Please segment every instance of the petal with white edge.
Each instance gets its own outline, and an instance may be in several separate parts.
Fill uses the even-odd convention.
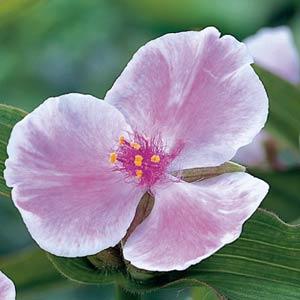
[[[16,294],[15,287],[12,281],[0,271],[0,299],[3,300],[15,300]]]
[[[134,216],[137,205],[144,192],[141,188],[126,181],[121,172],[116,172],[109,160],[109,155],[113,148],[118,142],[120,135],[124,135],[131,130],[121,113],[113,106],[91,96],[76,94],[69,94],[62,96],[48,99],[36,109],[17,124],[12,131],[8,146],[8,157],[4,174],[7,185],[13,188],[12,193],[12,198],[32,236],[42,249],[59,256],[73,257],[90,255],[117,244],[124,236]]]
[[[234,155],[238,148],[251,142],[265,124],[268,111],[268,100],[264,87],[250,65],[253,61],[245,45],[231,36],[224,36],[220,38],[220,34],[217,29],[210,27],[198,32],[192,31],[165,35],[148,43],[139,49],[105,97],[108,102],[114,105],[122,112],[133,129],[150,136],[162,135],[168,149],[183,147],[181,154],[172,166],[171,170],[197,167],[216,166],[230,160]]]
[[[256,63],[264,68],[290,82],[296,84],[300,82],[300,58],[291,30],[285,26],[279,26],[281,27],[269,28],[264,28],[260,30],[254,35],[247,38],[245,42]]]
[[[124,257],[137,267],[143,269],[154,271],[184,270],[190,266],[199,262],[208,257],[225,245],[234,241],[240,236],[243,224],[255,211],[265,196],[268,190],[268,185],[263,181],[245,173],[233,173],[222,175],[194,183],[180,182],[171,182],[156,186],[153,192],[155,199],[154,207],[150,214],[136,229],[130,236],[124,247]]]

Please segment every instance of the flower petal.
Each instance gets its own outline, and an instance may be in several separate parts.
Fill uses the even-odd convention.
[[[15,300],[16,294],[15,288],[13,282],[0,271],[0,299],[3,300]]]
[[[124,257],[137,267],[142,269],[158,271],[183,270],[211,255],[226,244],[230,243],[238,238],[241,232],[243,223],[250,217],[257,208],[268,191],[268,185],[264,182],[245,173],[233,173],[222,175],[195,183],[175,182],[160,186],[153,191],[155,198],[154,208],[148,217],[130,236],[124,247]]]
[[[300,82],[300,61],[299,56],[293,37],[291,30],[286,25],[274,28],[265,28],[260,30],[254,35],[246,39],[245,42],[251,54],[253,55],[255,62],[271,72],[291,82],[296,84]]]
[[[252,60],[245,46],[230,36],[219,37],[220,33],[214,28],[210,27],[198,32],[186,32],[166,35],[148,43],[138,51],[113,86],[106,96],[106,100],[117,107],[125,116],[134,129],[151,136],[159,134],[164,138],[169,148],[181,144],[185,145],[182,156],[178,158],[179,168],[215,166],[230,160],[238,148],[251,142],[254,137],[260,130],[266,121],[268,106],[267,96],[262,84],[251,67]]]
[[[13,187],[12,198],[32,236],[42,248],[56,255],[65,256],[84,256],[96,253],[118,243],[125,234],[134,216],[137,205],[144,192],[136,186],[127,182],[121,173],[114,171],[109,161],[109,154],[112,150],[113,145],[117,143],[119,136],[130,129],[120,112],[112,106],[91,96],[76,94],[70,94],[55,98],[50,98],[16,125],[12,132],[8,147],[9,158],[6,162],[5,178],[8,186]]]

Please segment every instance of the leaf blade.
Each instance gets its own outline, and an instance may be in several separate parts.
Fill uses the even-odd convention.
[[[31,289],[36,286],[44,286],[42,287],[50,286],[55,283],[64,281],[63,277],[56,271],[47,258],[45,253],[41,250],[36,247],[31,247],[17,253],[4,258],[1,256],[0,265],[1,271],[5,272],[8,276],[12,278],[19,291],[23,292]],[[27,272],[25,277],[24,272]]]
[[[267,123],[266,124],[266,129],[283,141],[287,142],[291,146],[299,151],[300,118],[299,120],[300,110],[300,90],[299,88],[256,65],[254,68],[262,81],[266,89],[270,102],[270,111]]]
[[[300,232],[299,227],[287,225],[274,215],[265,211],[259,210],[247,223],[240,239],[232,244],[224,248],[212,257],[197,266],[191,268],[192,275],[201,280],[203,280],[231,299],[249,299],[273,299],[275,289],[278,299],[297,299],[300,295]],[[231,285],[233,279],[235,284]]]
[[[283,222],[273,214],[260,209],[244,226],[244,230],[240,238],[232,244],[226,246],[209,258],[185,271],[161,273],[155,272],[149,272],[137,269],[130,265],[125,271],[112,279],[128,289],[136,292],[151,291],[165,287],[176,286],[176,282],[185,283],[189,287],[188,280],[194,280],[200,285],[205,284],[211,287],[224,296],[234,300],[245,299],[249,300],[262,299],[274,299],[274,290],[279,299],[296,299],[300,297],[300,226],[292,226]],[[70,268],[66,274],[70,279],[74,276]],[[91,283],[97,282],[97,275],[93,274],[93,279]],[[59,258],[63,265],[65,259]]]
[[[290,222],[296,219],[300,216],[300,196],[299,192],[300,172],[300,167],[278,172],[271,171],[267,172],[262,170],[250,170],[251,174],[260,178],[269,183],[270,187],[269,192],[266,197],[262,203],[262,207],[275,213],[281,217],[285,222]]]
[[[6,186],[5,181],[3,177],[3,173],[5,168],[5,161],[7,158],[7,154],[6,149],[11,132],[16,123],[23,119],[27,113],[24,111],[15,107],[10,106],[2,104],[0,104],[0,195],[9,198],[10,196],[10,189]]]

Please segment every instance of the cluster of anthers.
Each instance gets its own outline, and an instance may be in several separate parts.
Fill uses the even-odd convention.
[[[119,171],[125,171],[130,177],[134,176],[141,185],[151,186],[164,175],[168,165],[176,157],[175,153],[171,154],[167,153],[160,138],[147,138],[139,134],[135,133],[131,142],[126,140],[124,136],[120,136],[118,146],[116,150],[110,153],[109,161],[113,164],[115,164],[115,169]]]

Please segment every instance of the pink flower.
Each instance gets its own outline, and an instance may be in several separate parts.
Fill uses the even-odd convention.
[[[231,159],[239,147],[249,144],[267,120],[268,100],[262,84],[251,67],[252,60],[245,46],[230,36],[223,36],[214,28],[207,28],[199,32],[186,32],[166,35],[148,43],[136,53],[103,101],[87,95],[71,94],[49,99],[28,115],[13,128],[8,147],[9,158],[6,162],[5,178],[8,186],[13,187],[12,198],[32,236],[42,248],[56,255],[70,257],[92,255],[120,242],[133,220],[138,203],[145,192],[149,192],[156,198],[153,210],[144,222],[136,228],[123,246],[124,257],[134,265],[142,269],[163,271],[184,269],[211,255],[223,246],[237,239],[241,232],[243,223],[251,216],[267,193],[268,184],[245,173],[226,174],[194,183],[187,183],[170,175],[176,170],[197,167],[217,166]]]
[[[3,300],[15,300],[16,295],[15,288],[13,282],[0,271],[0,299]]]
[[[295,84],[300,83],[300,63],[299,54],[297,50],[291,30],[286,25],[274,28],[264,28],[260,30],[254,35],[249,37],[244,41],[254,59],[255,63],[259,65],[282,78]]]
[[[258,31],[255,35],[251,36],[244,41],[254,59],[255,63],[261,66],[272,73],[294,84],[300,83],[300,61],[298,52],[295,45],[291,30],[285,26],[273,28],[265,28]],[[267,164],[266,150],[265,143],[272,140],[271,135],[264,131],[260,131],[262,132],[254,139],[252,143],[240,149],[233,160],[248,166],[258,166],[260,167]]]

